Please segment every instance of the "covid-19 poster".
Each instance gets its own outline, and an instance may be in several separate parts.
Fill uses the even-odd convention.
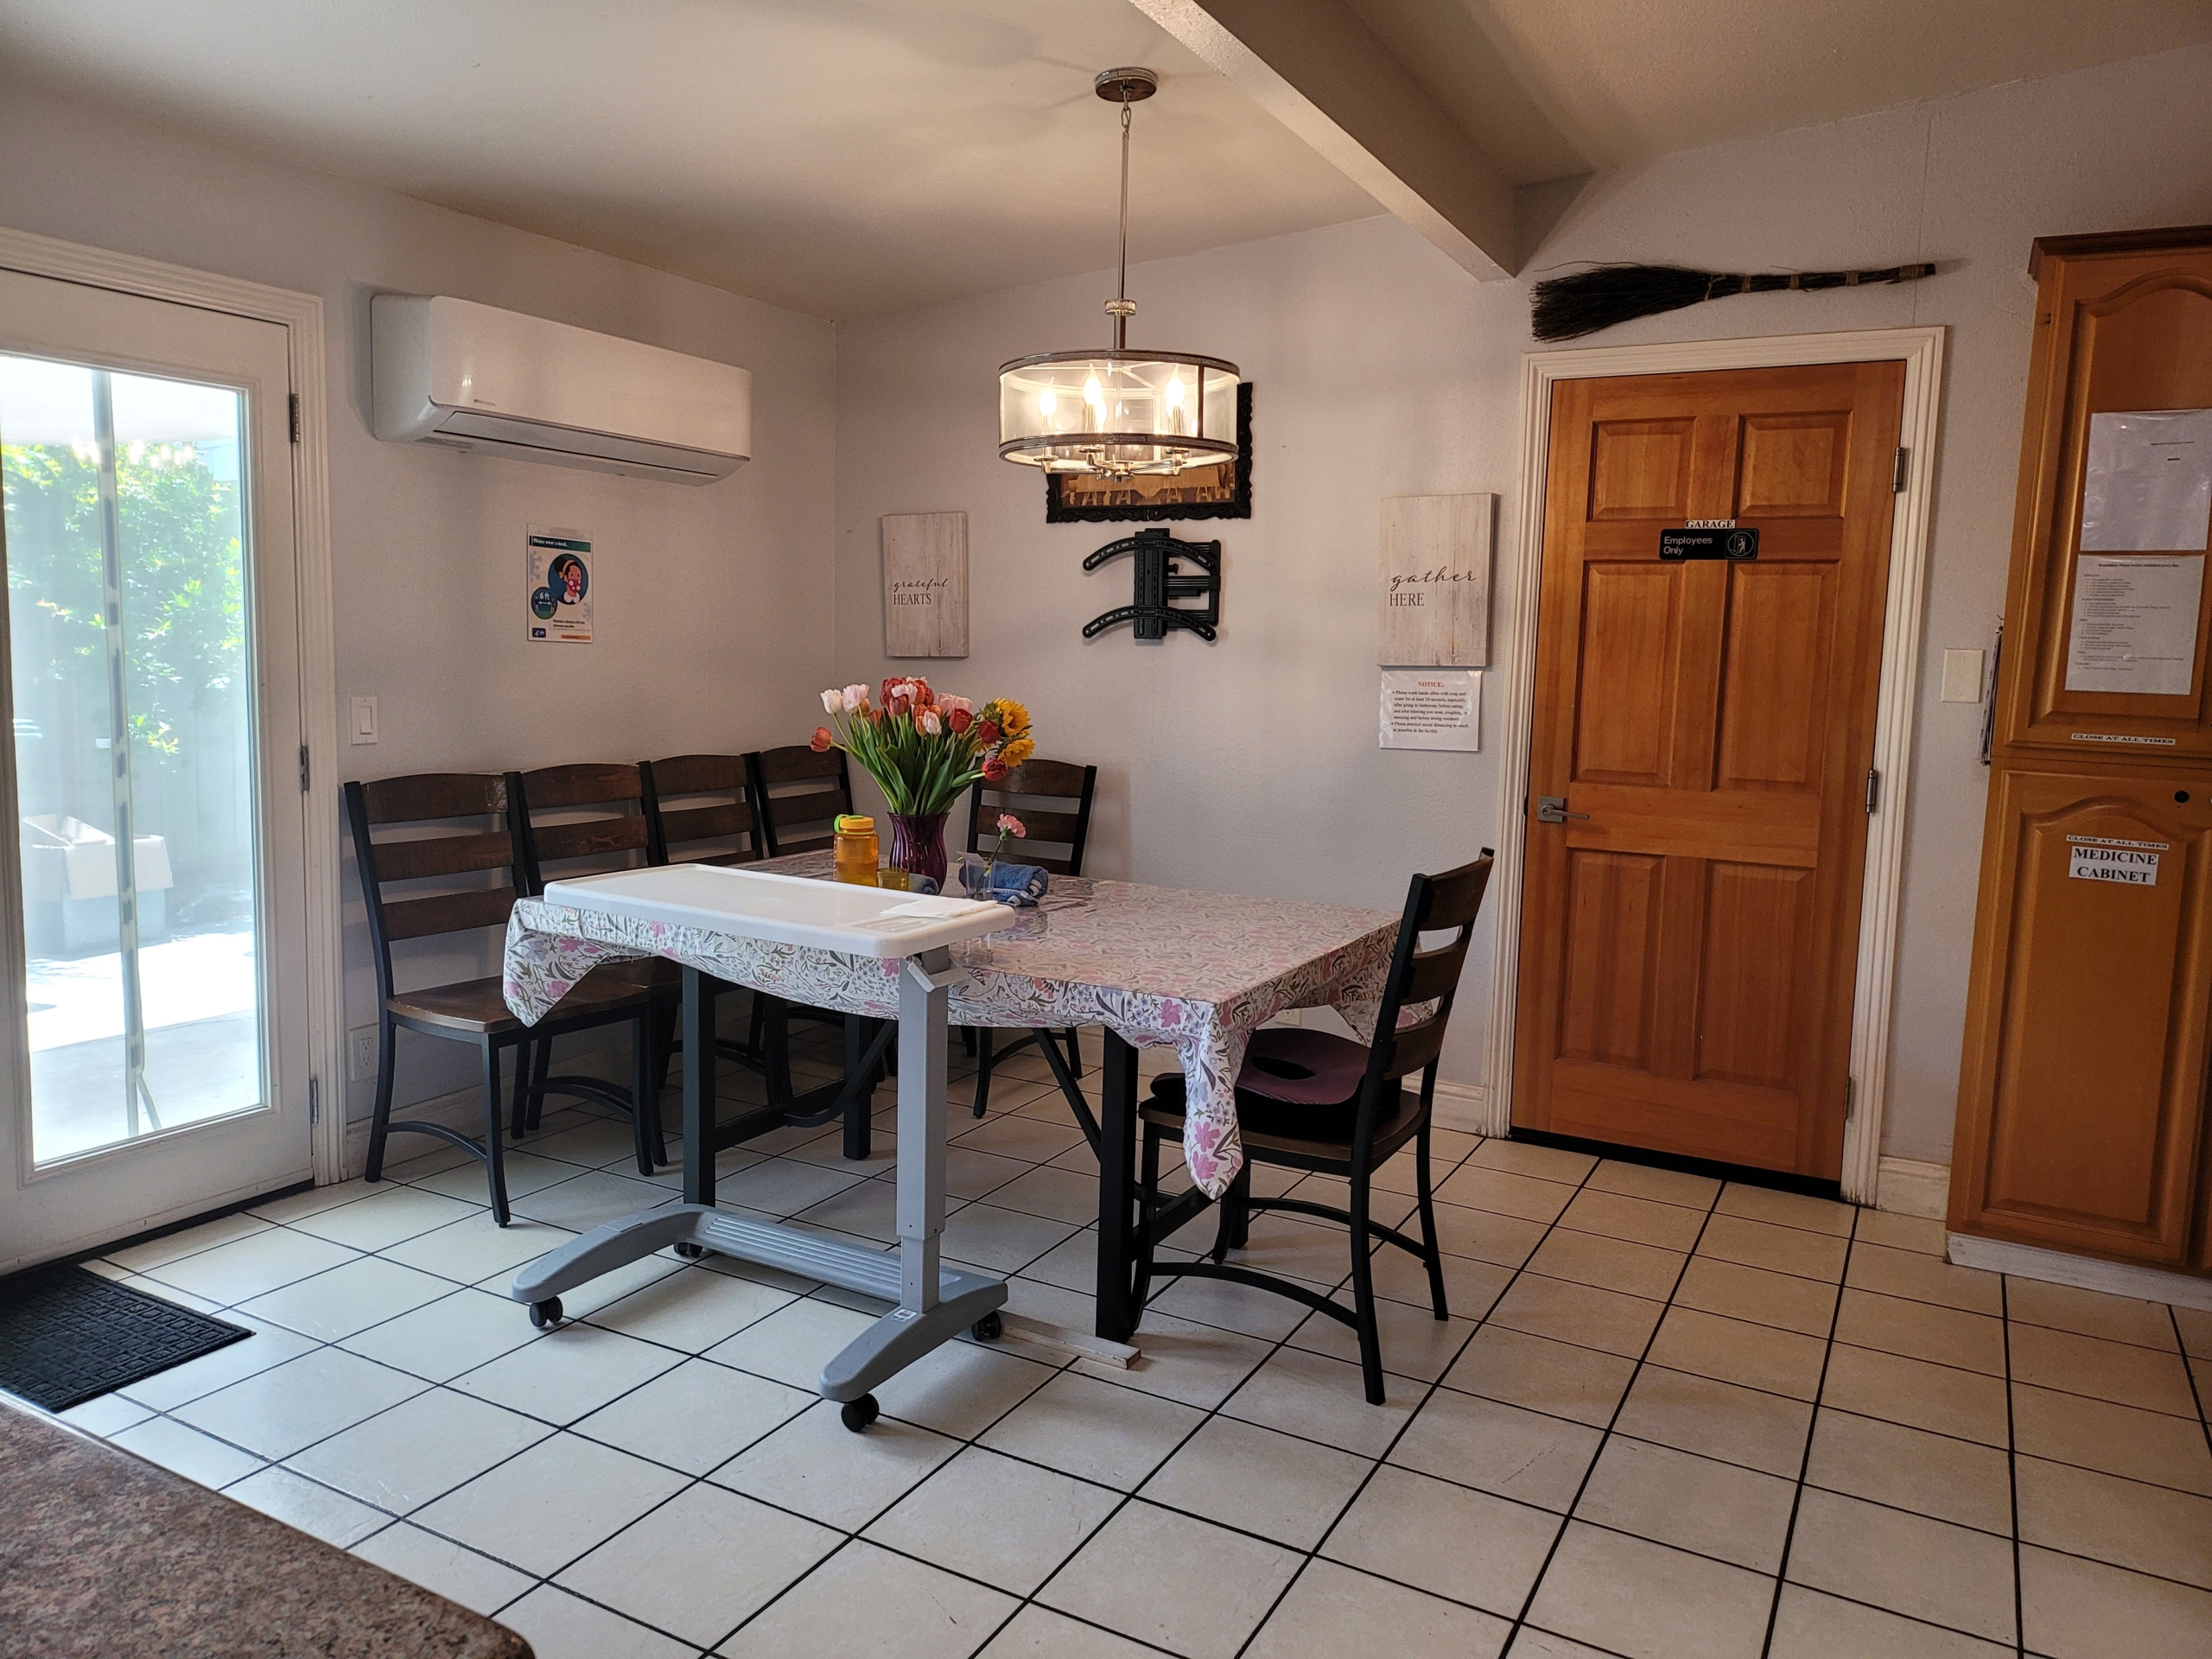
[[[527,534],[528,638],[534,642],[590,643],[593,638],[592,543],[579,531],[555,527],[531,527]]]

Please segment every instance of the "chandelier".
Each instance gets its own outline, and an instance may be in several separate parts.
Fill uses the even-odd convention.
[[[1158,76],[1147,67],[1122,67],[1102,72],[1093,83],[1098,97],[1122,105],[1120,252],[1116,296],[1104,304],[1112,322],[1112,344],[1107,350],[1039,354],[1007,363],[1000,370],[1001,458],[1054,473],[1088,474],[1121,479],[1137,474],[1177,474],[1188,467],[1219,465],[1236,457],[1236,365],[1208,356],[1127,350],[1127,321],[1137,308],[1126,296],[1129,145],[1133,105],[1157,91]]]

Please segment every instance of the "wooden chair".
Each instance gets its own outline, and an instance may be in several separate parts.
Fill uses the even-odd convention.
[[[508,774],[524,893],[542,894],[548,881],[634,868],[653,861],[648,779],[643,767],[634,763],[583,763]],[[680,966],[661,957],[604,963],[588,975],[580,990],[601,982],[647,995],[654,1005],[641,1072],[652,1084],[639,1096],[585,1076],[547,1077],[552,1046],[550,1036],[533,1033],[531,1079],[510,1128],[515,1139],[537,1126],[547,1092],[592,1099],[613,1107],[632,1119],[639,1172],[651,1175],[667,1155],[658,1104],[664,1067],[664,1047],[673,1033],[682,984]]]
[[[756,816],[770,858],[828,849],[834,845],[836,817],[853,811],[853,797],[847,757],[841,749],[818,754],[804,745],[753,753],[747,757]]]
[[[754,808],[747,755],[688,754],[651,762],[642,766],[651,862],[698,862],[722,866],[753,862],[765,855],[765,842]]]
[[[1449,1316],[1433,1211],[1430,1163],[1431,1118],[1437,1063],[1473,927],[1492,868],[1486,849],[1478,861],[1443,874],[1413,876],[1372,1045],[1363,1046],[1320,1032],[1291,1027],[1255,1033],[1236,1092],[1246,1165],[1222,1201],[1219,1229],[1210,1256],[1186,1264],[1155,1259],[1162,1219],[1161,1142],[1183,1135],[1185,1114],[1185,1079],[1178,1073],[1159,1077],[1140,1113],[1143,1126],[1136,1288],[1141,1306],[1153,1277],[1195,1276],[1228,1280],[1284,1295],[1353,1328],[1357,1336],[1367,1400],[1378,1406],[1385,1401],[1370,1258],[1375,1238],[1411,1252],[1426,1265],[1436,1319]],[[1349,1228],[1354,1307],[1350,1310],[1309,1287],[1224,1260],[1247,1242],[1249,1215],[1256,1210],[1276,1210],[1335,1220]],[[1372,1173],[1409,1141],[1414,1144],[1420,1242],[1370,1219]],[[1254,1163],[1337,1176],[1350,1185],[1349,1211],[1294,1198],[1255,1198],[1249,1173]],[[1451,938],[1423,950],[1421,933],[1449,931]],[[1418,1072],[1418,1093],[1404,1086]],[[1176,1199],[1179,1215],[1191,1201]]]
[[[493,1217],[501,1227],[510,1221],[503,1164],[500,1056],[516,1048],[515,1109],[523,1108],[529,1039],[620,1022],[633,1022],[639,1056],[637,1084],[644,1087],[652,998],[635,986],[611,978],[579,985],[536,1030],[523,1026],[505,1004],[501,976],[494,976],[403,991],[395,985],[392,945],[397,942],[505,928],[517,893],[519,836],[510,775],[429,774],[345,784],[343,793],[367,915],[379,1003],[378,1074],[365,1179],[380,1181],[388,1137],[393,1132],[424,1134],[459,1146],[486,1164]],[[475,1045],[481,1058],[486,1126],[481,1141],[439,1123],[391,1120],[398,1030]],[[402,826],[408,833],[378,839],[375,830]]]
[[[1080,876],[1096,781],[1096,767],[1033,757],[995,785],[978,779],[971,789],[968,851],[980,854],[998,838],[996,822],[1001,812],[1010,812],[1023,821],[1027,838],[1007,842],[1005,855],[1009,861],[1036,865],[1057,875]],[[1056,1041],[1065,1046],[1067,1077],[1058,1077],[1064,1089],[1079,1096],[1071,1081],[1082,1076],[1079,1032],[1072,1027],[1057,1033],[1040,1029],[1028,1031],[1002,1046],[988,1027],[974,1033],[974,1049],[979,1059],[971,1111],[977,1119],[985,1116],[995,1064],[1022,1048],[1034,1046],[1046,1053],[1057,1077],[1061,1071],[1057,1052],[1050,1052]]]

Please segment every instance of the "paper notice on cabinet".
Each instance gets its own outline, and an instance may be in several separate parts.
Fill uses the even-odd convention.
[[[2099,412],[2091,416],[2080,546],[2082,552],[2205,550],[2212,524],[2212,410]]]
[[[1480,671],[1427,668],[1381,671],[1380,747],[1384,748],[1475,751],[1479,750]]]
[[[2170,843],[2083,836],[2069,836],[2069,876],[2073,879],[2146,887],[2158,886],[2161,855]]]
[[[2163,558],[2082,556],[2076,563],[2066,686],[2069,691],[2186,696],[2193,688],[2204,556]]]

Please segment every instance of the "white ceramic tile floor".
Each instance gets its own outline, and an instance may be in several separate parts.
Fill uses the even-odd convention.
[[[1553,1149],[1440,1133],[1436,1177],[1453,1320],[1431,1320],[1418,1266],[1378,1257],[1389,1404],[1368,1408],[1342,1327],[1247,1289],[1189,1279],[1160,1285],[1130,1371],[958,1344],[884,1387],[878,1428],[853,1437],[810,1388],[822,1361],[868,1321],[856,1298],[754,1268],[653,1258],[572,1300],[576,1323],[542,1336],[501,1293],[514,1268],[607,1213],[671,1198],[670,1182],[638,1179],[624,1124],[567,1109],[512,1156],[517,1225],[491,1226],[479,1169],[441,1154],[121,1251],[97,1268],[255,1326],[256,1337],[69,1413],[73,1421],[512,1624],[547,1659],[782,1655],[1107,1659],[1144,1654],[1279,1659],[1377,1650],[1417,1659],[1819,1656],[2212,1655],[2212,1316],[1974,1273],[1944,1262],[1939,1224]],[[955,1117],[948,1254],[1010,1273],[1015,1307],[1070,1324],[1087,1321],[1095,1234],[1081,1199],[1091,1166],[1034,1054],[1007,1062],[984,1122]],[[880,1237],[891,1169],[886,1115],[874,1159],[847,1165],[832,1128],[783,1133],[727,1160],[722,1199]],[[1339,1234],[1286,1216],[1256,1228],[1251,1257],[1342,1293]]]

